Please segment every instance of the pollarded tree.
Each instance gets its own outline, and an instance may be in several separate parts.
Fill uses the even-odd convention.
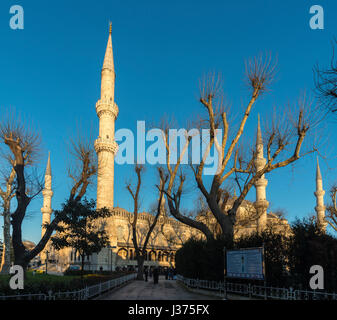
[[[10,267],[11,261],[11,237],[10,228],[11,224],[10,219],[10,214],[11,201],[15,195],[15,190],[14,186],[15,178],[16,173],[12,165],[9,175],[7,172],[4,175],[4,188],[0,187],[0,196],[2,201],[3,209],[3,240],[4,238],[3,244],[3,248],[1,264],[0,269],[2,274],[9,274]]]
[[[303,98],[287,113],[282,109],[282,117],[276,117],[270,120],[269,127],[264,132],[264,139],[259,135],[257,146],[248,148],[249,152],[244,153],[241,138],[244,132],[247,121],[257,101],[269,88],[273,80],[275,70],[275,66],[270,57],[265,60],[261,58],[252,59],[246,65],[246,81],[250,91],[248,102],[242,113],[236,129],[235,124],[228,122],[229,108],[225,103],[222,95],[220,79],[213,75],[203,78],[200,89],[200,102],[206,113],[206,117],[199,121],[199,129],[209,129],[209,139],[203,152],[200,163],[196,164],[190,164],[196,184],[206,201],[210,211],[220,226],[223,238],[234,237],[234,226],[237,221],[237,212],[250,190],[265,174],[294,163],[302,157],[316,151],[314,145],[303,151],[302,146],[309,130],[314,128],[320,120],[311,102]],[[212,233],[205,223],[182,215],[180,205],[183,188],[186,178],[181,172],[181,160],[193,138],[190,134],[185,140],[185,145],[176,164],[172,166],[170,162],[171,150],[168,131],[166,127],[165,134],[167,165],[169,176],[168,184],[165,191],[171,214],[180,221],[203,232],[208,240],[214,239]],[[216,173],[209,174],[210,184],[204,182],[206,162],[213,147],[217,154],[218,160]],[[236,182],[240,193],[233,203],[229,203],[229,194],[224,185],[231,177]],[[263,145],[266,151],[266,160],[262,164],[259,154]]]
[[[104,220],[111,216],[111,212],[105,208],[97,210],[95,201],[79,200],[69,199],[62,207],[62,209],[54,211],[55,217],[59,217],[61,223],[55,229],[58,233],[51,238],[51,245],[57,250],[65,248],[72,248],[80,255],[82,267],[81,270],[81,276],[83,276],[85,258],[100,251],[109,244],[109,238],[106,232]]]
[[[11,222],[13,230],[12,241],[14,252],[14,263],[23,266],[25,269],[30,260],[24,258],[27,252],[22,240],[22,233],[21,228],[26,212],[28,206],[34,197],[42,190],[42,186],[40,184],[33,195],[28,189],[26,179],[29,180],[28,175],[25,176],[25,167],[31,166],[35,163],[40,143],[40,139],[38,134],[26,127],[17,120],[10,119],[2,123],[0,127],[0,135],[1,139],[10,149],[13,161],[16,178],[16,193],[17,207],[15,211],[11,216]]]
[[[36,187],[31,182],[35,180],[27,173],[27,168],[34,165],[36,161],[40,144],[40,138],[38,133],[27,126],[18,119],[14,118],[12,119],[3,121],[0,125],[0,139],[4,144],[8,146],[13,160],[16,177],[15,179],[16,191],[15,196],[17,203],[16,210],[11,214],[12,234],[12,242],[14,254],[14,264],[19,265],[26,269],[30,261],[44,249],[53,232],[62,219],[62,216],[55,216],[51,223],[45,226],[45,231],[43,236],[35,247],[29,250],[24,246],[22,238],[22,224],[26,216],[27,209],[33,198],[42,191],[43,187],[37,180]],[[90,183],[92,178],[97,172],[97,164],[95,161],[95,153],[91,144],[83,142],[84,140],[80,139],[72,143],[73,157],[75,158],[76,174],[69,171],[69,176],[75,181],[70,192],[69,200],[77,202],[81,200],[85,193]]]

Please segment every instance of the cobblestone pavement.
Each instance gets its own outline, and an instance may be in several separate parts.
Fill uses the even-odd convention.
[[[179,284],[174,280],[167,280],[163,277],[159,277],[159,283],[155,285],[153,282],[153,278],[149,278],[149,282],[135,280],[123,287],[115,290],[100,297],[99,300],[218,300],[219,298],[191,292],[186,289]]]

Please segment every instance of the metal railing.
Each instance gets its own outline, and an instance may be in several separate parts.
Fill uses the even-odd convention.
[[[62,292],[54,293],[50,290],[47,295],[42,293],[36,294],[24,294],[12,295],[8,296],[0,295],[0,300],[86,300],[91,299],[120,286],[136,278],[137,274],[134,273],[104,282],[78,290],[74,291]]]
[[[337,300],[337,293],[320,292],[314,291],[298,290],[284,288],[270,287],[247,284],[232,283],[227,281],[225,282],[220,281],[220,282],[204,280],[186,278],[180,275],[177,275],[177,280],[180,281],[189,288],[204,289],[215,292],[219,294],[224,296],[228,293],[233,293],[239,295],[250,297],[257,297],[265,299],[290,300]]]

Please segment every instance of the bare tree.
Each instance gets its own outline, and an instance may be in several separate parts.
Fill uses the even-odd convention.
[[[336,231],[337,231],[337,205],[336,198],[337,190],[337,186],[333,186],[330,191],[331,202],[332,203],[327,206],[327,210],[328,214],[325,219],[332,228]]]
[[[168,175],[168,183],[164,185],[166,190],[163,190],[167,198],[168,205],[171,215],[179,221],[196,229],[200,231],[209,240],[213,239],[213,235],[211,231],[207,225],[201,221],[194,219],[183,213],[183,211],[181,208],[181,200],[183,193],[183,189],[186,178],[186,175],[183,171],[181,167],[183,158],[188,149],[192,136],[187,134],[186,132],[185,143],[180,153],[178,153],[177,160],[175,164],[171,164],[171,154],[176,151],[173,150],[171,141],[170,140],[169,132],[171,124],[164,120],[163,119],[161,126],[163,134],[163,139],[165,144],[166,152],[166,163]]]
[[[26,127],[18,121],[12,119],[3,122],[0,127],[0,133],[1,139],[10,149],[16,177],[16,193],[17,207],[11,218],[11,222],[13,229],[12,241],[14,252],[14,263],[20,265],[26,268],[31,259],[27,260],[24,258],[27,251],[22,240],[22,233],[21,228],[26,212],[28,206],[32,200],[43,188],[38,188],[35,194],[29,196],[29,191],[27,187],[24,169],[34,164],[38,153],[38,149],[40,145],[40,139],[38,134]]]
[[[40,146],[40,137],[35,131],[26,126],[17,119],[12,119],[1,123],[0,128],[0,139],[9,147],[14,163],[14,168],[16,176],[16,193],[17,207],[15,211],[11,216],[11,222],[13,230],[12,239],[14,254],[14,263],[21,266],[26,269],[30,261],[43,250],[59,222],[62,220],[62,215],[55,216],[52,222],[46,226],[45,233],[37,245],[33,248],[29,250],[24,246],[22,238],[22,224],[25,218],[27,209],[33,198],[42,191],[42,184],[38,184],[37,190],[33,191],[27,187],[27,182],[30,178],[25,169],[35,164]],[[79,143],[74,145],[74,153],[81,162],[78,178],[73,177],[76,181],[70,193],[69,200],[80,201],[86,190],[91,176],[96,173],[95,166],[91,164],[93,151],[92,149],[87,150],[86,145]]]
[[[253,147],[246,158],[240,150],[240,139],[243,134],[247,121],[258,98],[270,88],[275,72],[275,65],[270,57],[265,60],[260,57],[250,60],[246,65],[246,72],[247,84],[251,90],[248,104],[244,109],[236,131],[232,130],[228,121],[228,107],[224,102],[221,92],[220,78],[213,74],[208,76],[201,82],[200,95],[200,102],[206,111],[207,116],[200,121],[200,127],[209,129],[209,141],[199,164],[190,164],[198,188],[205,199],[212,214],[221,228],[222,236],[233,238],[238,209],[250,190],[263,175],[279,168],[287,166],[304,156],[315,151],[315,146],[302,153],[302,145],[309,129],[314,128],[319,121],[310,101],[301,98],[295,107],[287,115],[286,122],[278,121],[273,121],[269,131],[264,133],[264,142],[267,155],[266,161],[260,170],[256,169],[257,149]],[[207,239],[212,239],[213,235],[205,223],[180,216],[179,208],[185,177],[179,170],[181,156],[172,170],[168,160],[169,182],[166,192],[171,213],[180,221],[200,230],[204,233]],[[206,161],[213,147],[218,153],[218,164],[216,173],[212,175],[210,187],[204,182],[204,173]],[[240,193],[232,204],[228,203],[229,194],[222,186],[229,178],[234,176],[238,185]],[[175,192],[171,191],[175,182],[178,186]],[[186,150],[191,139],[189,138],[182,153]],[[222,129],[221,140],[218,139],[219,129]],[[167,154],[171,153],[167,142]],[[234,133],[231,141],[229,134]]]
[[[2,274],[9,274],[11,259],[11,253],[10,255],[11,247],[11,239],[10,226],[11,224],[10,219],[10,215],[11,201],[15,195],[14,188],[15,177],[16,175],[13,166],[11,166],[12,168],[9,174],[4,174],[4,179],[5,189],[0,187],[0,196],[2,200],[3,206],[3,218],[4,222],[3,229],[3,238],[4,236],[2,257],[0,269]]]
[[[137,185],[133,188],[129,182],[126,187],[133,199],[134,203],[133,219],[130,223],[132,227],[132,239],[135,250],[138,268],[137,280],[143,280],[143,269],[145,258],[147,253],[146,249],[152,233],[155,228],[161,213],[161,209],[163,198],[163,194],[164,186],[167,180],[167,178],[159,167],[158,171],[160,179],[160,183],[159,187],[160,193],[156,213],[146,233],[141,232],[142,235],[146,234],[145,238],[143,242],[140,241],[138,232],[139,228],[138,220],[139,218],[139,198],[142,181],[142,174],[144,171],[144,166],[136,164],[135,167],[135,172],[137,176]]]
[[[334,43],[333,46],[333,51],[329,67],[324,68],[320,68],[318,64],[314,67],[314,79],[316,91],[322,105],[328,112],[335,113],[337,112],[337,62],[335,58],[335,54]],[[336,45],[337,41],[335,38],[334,42]]]
[[[70,193],[69,200],[72,201],[80,201],[85,194],[89,186],[93,184],[93,179],[97,173],[97,159],[95,151],[91,139],[87,139],[80,135],[75,139],[71,140],[70,144],[69,153],[72,157],[72,161],[73,165],[68,168],[68,176],[72,179],[73,183]]]

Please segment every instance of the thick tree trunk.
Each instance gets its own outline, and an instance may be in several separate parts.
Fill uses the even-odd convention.
[[[144,280],[144,256],[140,255],[138,255],[137,258],[138,269],[137,276],[137,280]]]
[[[233,239],[234,235],[234,228],[236,211],[235,214],[234,216],[233,214],[233,218],[225,213],[220,207],[215,198],[209,197],[207,200],[208,205],[212,213],[216,219],[219,224],[221,228],[222,233],[222,237],[225,238]]]
[[[11,263],[11,245],[10,224],[10,212],[8,209],[6,203],[5,205],[5,209],[3,214],[4,218],[3,235],[4,239],[3,248],[1,269],[1,273],[4,274],[9,274],[10,267]]]
[[[2,274],[9,274],[11,262],[11,250],[12,244],[10,230],[11,225],[10,218],[10,207],[11,201],[14,196],[13,191],[13,185],[16,173],[13,167],[6,183],[6,190],[5,192],[0,189],[0,193],[3,203],[4,210],[3,215],[4,219],[3,226],[3,237],[4,241],[3,246],[3,251],[0,269]]]

